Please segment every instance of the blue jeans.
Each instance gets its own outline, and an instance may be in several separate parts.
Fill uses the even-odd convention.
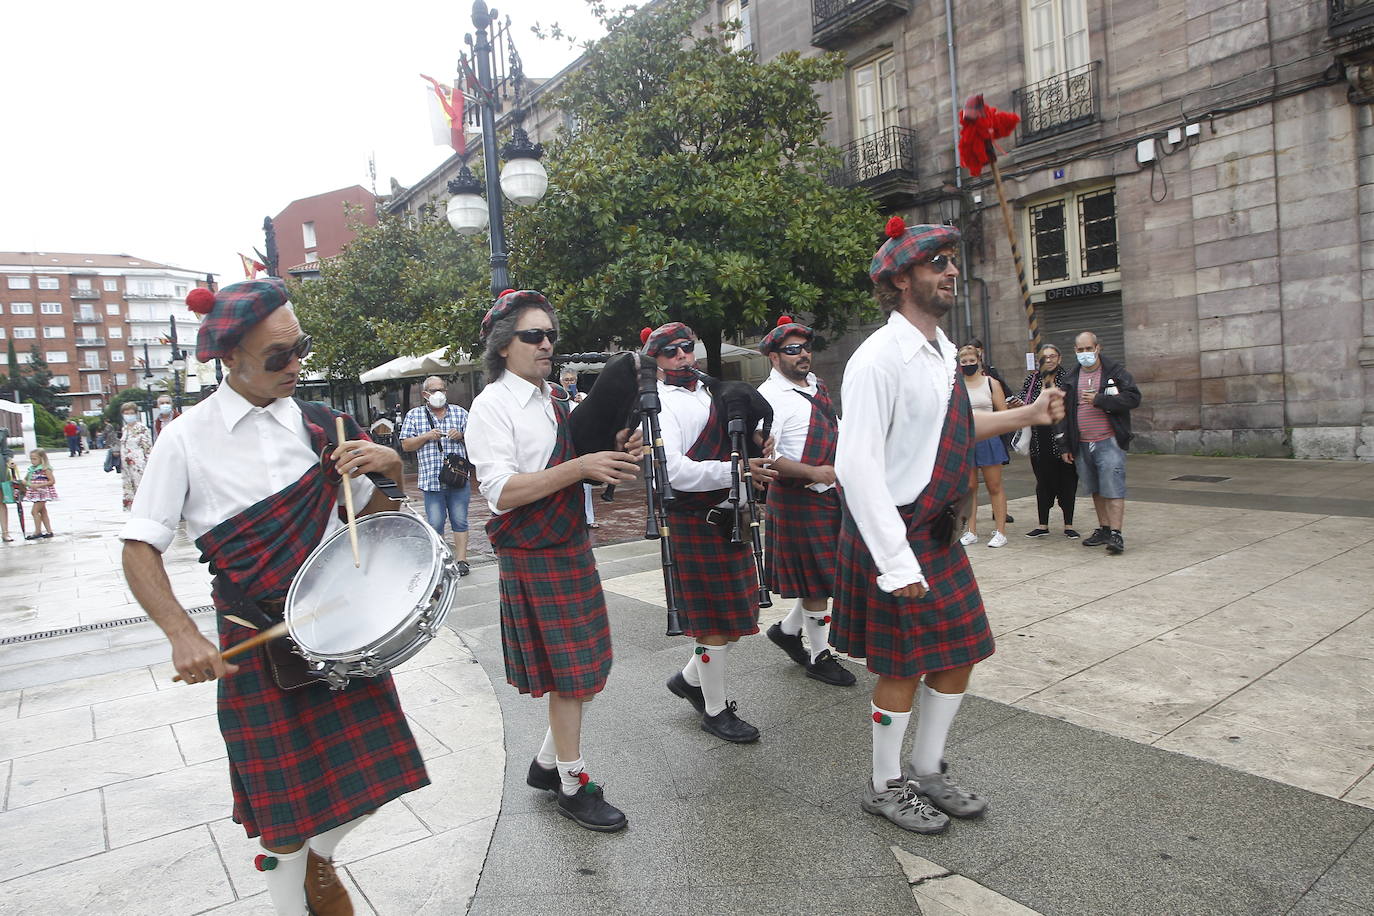
[[[456,533],[468,531],[468,510],[470,494],[470,484],[461,488],[432,491],[427,490],[423,491],[426,520],[442,537],[446,518],[452,531]]]
[[[1084,495],[1097,495],[1106,499],[1124,499],[1126,495],[1126,454],[1117,444],[1113,436],[1093,442],[1080,442],[1076,459],[1076,467]]]

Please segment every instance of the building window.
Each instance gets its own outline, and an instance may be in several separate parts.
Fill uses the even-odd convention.
[[[179,284],[174,287],[176,296],[182,298],[186,296],[189,288],[183,284]]]
[[[68,351],[46,351],[44,358],[49,363],[64,363],[68,362]]]
[[[54,277],[40,277],[38,280],[38,288],[41,290],[54,290],[59,289],[59,280]]]
[[[53,387],[70,387],[70,377],[66,375],[55,375],[51,377],[50,386]]]
[[[33,303],[22,303],[16,302],[10,304],[10,314],[33,314]]]
[[[1116,202],[1114,185],[1078,191],[1028,206],[1025,229],[1030,241],[1031,283],[1032,288],[1058,284],[1071,284],[1083,279],[1119,274],[1119,254],[1116,219]]]
[[[76,289],[84,291],[91,291],[93,287],[91,278],[78,278],[76,281]]]
[[[105,291],[116,292],[118,291],[118,281],[115,279],[103,279],[103,288]]]
[[[43,327],[43,337],[48,339],[65,338],[65,328],[61,327]]]
[[[1027,45],[1026,52],[1028,82],[1034,83],[1086,65],[1089,61],[1089,46],[1087,26],[1086,0],[1024,0],[1026,5],[1023,9]]]
[[[317,247],[315,227],[315,223],[313,222],[304,222],[302,225],[304,248],[308,251],[315,249]]]
[[[79,329],[79,337],[83,340],[94,340],[99,339],[98,333],[98,329],[87,326]]]
[[[86,391],[92,393],[101,393],[103,389],[102,379],[99,374],[90,374],[86,379]]]
[[[0,327],[0,340],[6,339],[6,330],[4,327]]]
[[[100,358],[100,354],[96,351],[87,351],[84,356],[84,364],[86,368],[101,368]]]
[[[112,350],[110,353],[111,362],[125,362],[125,351],[119,350]]]
[[[30,277],[10,276],[8,279],[8,289],[30,289]]]
[[[36,339],[36,329],[32,327],[15,327],[13,330],[13,337],[16,339]]]
[[[116,385],[122,387],[128,385],[128,377],[126,373],[115,373],[115,381]]]
[[[722,0],[720,5],[721,23],[739,21],[742,25],[730,41],[730,50],[738,52],[752,50],[752,34],[750,18],[749,0]]]
[[[120,306],[116,303],[107,303],[105,308],[108,315],[120,315]]]
[[[62,303],[58,302],[44,302],[40,304],[41,314],[58,315],[62,314]]]
[[[898,125],[898,108],[895,55],[889,54],[852,69],[851,75],[854,121],[854,135],[856,139],[874,134],[886,128]]]
[[[123,328],[116,326],[111,326],[107,328],[107,333],[108,337],[113,339],[122,338],[123,334]]]

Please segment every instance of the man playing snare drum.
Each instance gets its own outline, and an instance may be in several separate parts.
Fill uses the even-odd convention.
[[[311,340],[302,334],[280,279],[236,283],[216,293],[193,289],[187,306],[202,315],[197,356],[203,363],[219,357],[228,371],[224,386],[165,430],[153,452],[122,535],[124,571],[134,595],[171,642],[173,663],[181,679],[192,684],[219,679],[218,716],[228,753],[235,819],[264,849],[254,860],[265,879],[278,915],[351,914],[351,905],[330,861],[343,835],[386,802],[428,784],[425,768],[390,676],[355,680],[342,692],[314,682],[284,690],[288,673],[259,649],[226,664],[219,651],[282,619],[284,595],[310,551],[339,526],[340,486],[346,476],[362,514],[390,508],[393,502],[361,475],[373,471],[400,480],[401,462],[395,451],[370,442],[351,417],[344,416],[349,438],[330,449],[336,415],[328,407],[292,399]],[[218,611],[219,649],[200,634],[171,589],[161,557],[181,521],[215,574],[214,599]]]

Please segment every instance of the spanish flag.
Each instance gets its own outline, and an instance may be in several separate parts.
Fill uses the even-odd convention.
[[[432,90],[428,93],[430,117],[435,145],[449,145],[460,155],[466,155],[466,142],[464,130],[464,95],[459,88],[444,86],[434,79],[422,74],[420,75],[431,84]]]
[[[239,253],[246,279],[255,279],[259,271],[266,270],[266,266],[252,258]]]

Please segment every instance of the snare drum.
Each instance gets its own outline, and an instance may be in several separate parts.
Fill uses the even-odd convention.
[[[436,635],[454,602],[459,576],[448,547],[430,525],[410,513],[394,511],[369,514],[356,520],[361,566],[355,568],[347,527],[341,527],[315,548],[294,579],[286,598],[284,616],[298,652],[308,660],[310,672],[342,690],[352,677],[376,677],[415,655]]]

